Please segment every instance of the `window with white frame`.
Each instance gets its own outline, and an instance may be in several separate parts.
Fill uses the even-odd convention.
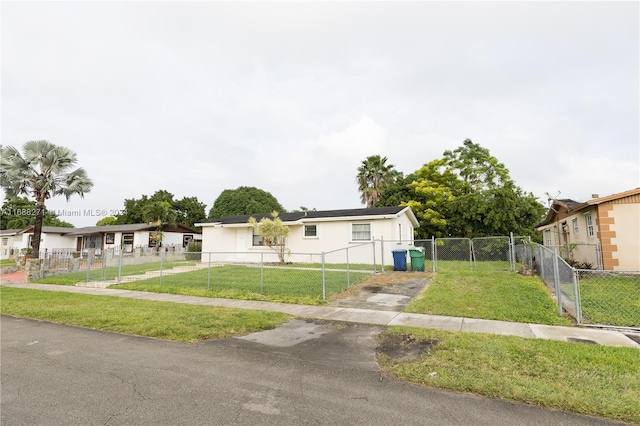
[[[252,244],[254,246],[264,246],[264,237],[256,233],[258,232],[254,229],[253,231]]]
[[[576,218],[572,220],[573,227],[573,231],[575,235],[579,234],[579,229],[578,222],[577,218]]]
[[[316,238],[318,237],[317,230],[317,225],[304,225],[304,237],[311,238]]]
[[[402,224],[398,224],[398,230],[399,242],[402,242]]]
[[[587,214],[585,217],[587,228],[587,234],[589,237],[593,237],[594,235],[594,228],[591,214]]]
[[[2,246],[8,246],[8,237],[3,237],[2,240]]]
[[[354,223],[352,226],[352,241],[371,241],[371,224],[367,223],[362,223],[358,224]]]
[[[549,229],[545,230],[545,245],[547,246],[551,246],[552,244],[551,231],[552,230]]]

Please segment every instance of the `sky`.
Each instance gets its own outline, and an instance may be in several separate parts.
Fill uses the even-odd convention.
[[[485,148],[508,168],[515,183],[547,205],[547,196],[583,201],[640,187],[640,3],[593,1],[343,2],[85,1],[61,2],[1,1],[1,30],[0,143],[20,147],[27,141],[45,139],[73,150],[95,186],[84,198],[51,198],[46,207],[76,226],[87,226],[123,208],[125,200],[167,189],[177,199],[196,196],[209,210],[222,191],[248,185],[270,192],[288,211],[304,207],[320,210],[362,208],[356,182],[357,167],[370,155],[381,155],[406,175],[469,139]]]

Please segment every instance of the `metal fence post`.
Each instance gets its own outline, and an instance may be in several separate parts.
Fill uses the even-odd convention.
[[[346,262],[347,280],[347,288],[350,287],[350,279],[349,260],[349,250],[348,246],[345,250],[346,254]]]
[[[160,253],[160,285],[162,285],[163,273],[163,268],[164,252],[164,248],[160,247],[162,249]]]
[[[510,264],[510,269],[511,273],[516,271],[515,260],[515,243],[513,233],[514,232],[510,232],[509,247],[510,260],[511,266]]]
[[[122,264],[123,250],[124,249],[120,248],[120,255],[118,261],[118,268],[117,283],[119,284],[121,283],[122,269]]]
[[[91,253],[90,249],[87,253],[87,267],[86,282],[90,282],[90,278],[91,260]],[[46,256],[46,251],[45,254]]]
[[[262,252],[259,254],[261,255],[260,266],[260,292],[263,293],[264,291],[264,253]]]
[[[210,290],[211,272],[211,252],[208,252],[208,265],[207,284],[207,288],[208,292]]]
[[[326,291],[325,270],[325,254],[323,251],[321,254],[321,260],[322,280],[322,296],[323,300],[326,300]],[[374,264],[375,266],[375,262],[374,260]]]
[[[470,270],[472,270],[474,269],[474,265],[473,246],[473,242],[470,238],[469,240],[469,256],[470,266]]]
[[[433,271],[434,273],[437,272],[437,263],[438,259],[437,250],[437,241],[435,238],[435,236],[432,236],[432,241],[433,247],[432,245],[433,261]]]
[[[575,269],[573,271],[573,282],[574,290],[575,304],[576,320],[579,325],[581,325],[582,321],[581,302],[579,290],[579,271]]]
[[[375,243],[375,239],[372,241],[373,245],[373,257],[374,269],[374,273],[377,272],[376,256]]]
[[[555,248],[553,259],[553,267],[554,285],[558,302],[559,315],[562,316],[562,299],[560,283],[558,258],[559,257],[557,250]]]

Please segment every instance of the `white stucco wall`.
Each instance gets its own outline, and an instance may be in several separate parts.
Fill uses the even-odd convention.
[[[76,240],[75,236],[68,236],[57,234],[47,233],[43,233],[40,247],[40,251],[45,249],[50,250],[60,249],[75,250],[76,246]]]
[[[346,262],[346,252],[342,250],[338,252],[334,251],[349,247],[349,262],[373,264],[373,247],[366,241],[352,241],[352,224],[370,224],[372,239],[385,239],[385,245],[385,263],[392,262],[391,250],[396,248],[395,244],[400,238],[400,224],[402,228],[402,238],[405,244],[413,242],[413,224],[405,213],[399,217],[385,218],[366,217],[353,220],[319,219],[306,221],[302,224],[290,225],[290,232],[287,244],[289,255],[288,259],[294,262],[320,262],[320,253],[335,252],[326,255],[325,262],[336,263]],[[251,227],[246,225],[213,225],[205,224],[203,228],[203,253],[213,252],[212,261],[237,261],[256,262],[260,261],[260,253],[268,253],[268,258],[264,261],[276,261],[274,251],[268,247],[252,245],[253,231]],[[304,237],[304,225],[316,225],[317,237]],[[382,256],[378,251],[375,262],[380,263]],[[309,256],[310,252],[319,256]],[[381,250],[378,243],[377,251]]]

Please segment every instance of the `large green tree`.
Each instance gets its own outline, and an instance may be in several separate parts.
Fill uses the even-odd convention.
[[[0,214],[0,229],[22,229],[35,224],[36,202],[25,197],[19,197],[11,198],[5,197]],[[54,213],[45,208],[43,219],[43,226],[67,227],[71,228],[75,226],[68,222],[62,220]]]
[[[511,232],[520,235],[537,236],[534,227],[546,210],[532,194],[524,191],[513,182],[507,168],[485,148],[467,139],[458,149],[445,151],[442,158],[433,160],[414,172],[390,185],[381,195],[378,206],[402,205],[410,206],[420,221],[420,226],[416,231],[418,238],[443,237],[473,237],[507,235]]]
[[[358,190],[361,194],[361,202],[368,208],[374,207],[378,201],[382,192],[401,176],[393,164],[387,164],[387,157],[382,157],[379,155],[372,155],[363,160],[357,171],[356,179],[358,186]]]
[[[240,215],[269,214],[273,212],[284,212],[285,210],[273,195],[266,191],[253,187],[242,186],[235,189],[227,189],[223,191],[214,202],[212,207],[209,212],[209,219],[216,219],[224,217]]]
[[[32,256],[37,259],[39,255],[39,250],[46,200],[59,195],[64,195],[68,201],[72,195],[78,195],[82,197],[92,189],[93,184],[83,168],[75,168],[78,161],[76,153],[65,147],[59,146],[44,140],[28,141],[23,145],[22,152],[12,146],[0,147],[0,185],[9,197],[16,197],[22,195],[32,196],[36,203]]]
[[[176,223],[180,223],[188,226],[192,226],[206,219],[205,208],[205,203],[200,203],[196,197],[184,197],[179,200],[174,200],[174,195],[166,190],[158,190],[152,196],[142,195],[141,198],[124,199],[124,212],[117,216],[117,224],[128,224],[149,222],[149,212],[154,211],[158,212],[161,206],[170,210],[165,212],[168,218],[170,218]],[[155,217],[151,221],[155,222],[159,218]]]

